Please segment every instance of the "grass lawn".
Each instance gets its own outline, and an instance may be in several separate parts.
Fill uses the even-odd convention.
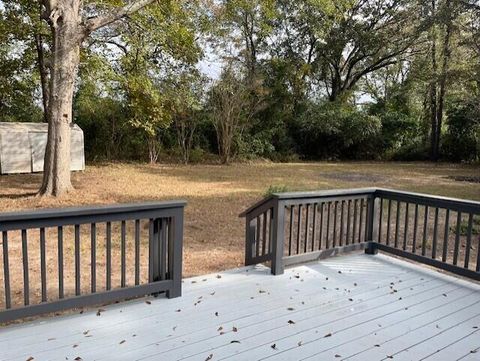
[[[269,186],[284,186],[291,190],[316,190],[336,188],[351,188],[369,186],[378,186],[447,196],[480,200],[480,183],[472,181],[458,181],[457,177],[480,178],[480,167],[452,164],[361,162],[318,162],[314,163],[292,163],[288,164],[270,163],[234,164],[229,166],[211,165],[195,165],[191,166],[175,165],[111,164],[88,166],[85,172],[75,173],[72,178],[77,191],[61,199],[41,199],[34,196],[41,180],[41,174],[0,176],[0,211],[93,204],[106,204],[147,200],[186,199],[188,203],[185,222],[185,240],[184,277],[223,270],[243,265],[244,233],[244,221],[237,216],[244,209],[263,196]]]

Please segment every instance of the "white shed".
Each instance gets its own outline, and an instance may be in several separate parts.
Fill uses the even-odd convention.
[[[0,122],[0,174],[41,172],[43,170],[45,149],[47,140],[48,124],[44,123],[22,123]],[[71,171],[85,170],[84,143],[83,131],[75,123],[72,128],[71,137]]]

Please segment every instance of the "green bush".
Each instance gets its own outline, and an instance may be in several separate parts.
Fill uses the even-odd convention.
[[[447,131],[443,139],[442,148],[444,156],[450,160],[455,161],[478,161],[480,158],[480,103],[472,101],[470,102],[456,102],[448,109],[446,123],[447,127]]]

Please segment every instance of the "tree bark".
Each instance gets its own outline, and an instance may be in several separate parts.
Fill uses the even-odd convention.
[[[436,28],[435,24],[436,22],[435,18],[436,12],[436,0],[432,0],[431,5],[431,14],[433,22],[431,30],[431,56],[432,76],[430,84],[430,113],[431,131],[431,135],[430,139],[431,143],[430,157],[432,161],[438,161],[438,147],[436,143],[437,139],[438,126],[437,111],[437,73],[436,50]]]
[[[72,106],[75,80],[80,58],[80,46],[83,39],[83,30],[80,26],[81,21],[80,12],[80,0],[64,1],[56,3],[56,7],[50,10],[50,25],[53,37],[51,63],[50,68],[49,101],[47,115],[49,126],[44,165],[43,181],[39,193],[43,195],[59,196],[73,189],[70,174],[70,141],[72,121]]]
[[[445,32],[442,53],[443,58],[442,65],[441,74],[439,84],[439,93],[437,115],[437,128],[436,139],[435,144],[437,149],[436,150],[437,158],[440,151],[441,130],[443,119],[444,101],[446,93],[446,84],[451,52],[450,45],[451,36],[452,30],[452,13],[451,0],[446,0],[444,12],[447,18],[445,20]]]
[[[47,18],[52,34],[52,53],[49,67],[50,77],[48,88],[48,104],[46,110],[48,125],[48,135],[44,161],[43,181],[38,194],[44,196],[59,196],[73,190],[70,171],[70,144],[71,128],[73,124],[72,115],[72,107],[75,82],[80,59],[80,48],[83,41],[90,33],[133,13],[153,2],[153,0],[140,0],[115,9],[103,15],[88,19],[82,19],[81,13],[83,1],[79,0],[41,0],[42,12],[42,18]]]

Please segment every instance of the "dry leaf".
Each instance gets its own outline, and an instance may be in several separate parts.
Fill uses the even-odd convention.
[[[296,323],[292,320],[288,320],[288,324],[294,324]]]
[[[212,359],[213,358],[213,354],[211,354],[204,360],[207,361],[208,361]]]
[[[270,347],[275,350],[277,350],[276,344],[275,343],[270,346]]]
[[[147,304],[150,305],[151,303],[152,302],[148,300],[144,302]]]
[[[123,340],[118,343],[121,344],[122,344],[126,342],[126,340]]]
[[[332,335],[332,333],[329,333],[325,335],[324,338],[329,337],[333,336]]]

